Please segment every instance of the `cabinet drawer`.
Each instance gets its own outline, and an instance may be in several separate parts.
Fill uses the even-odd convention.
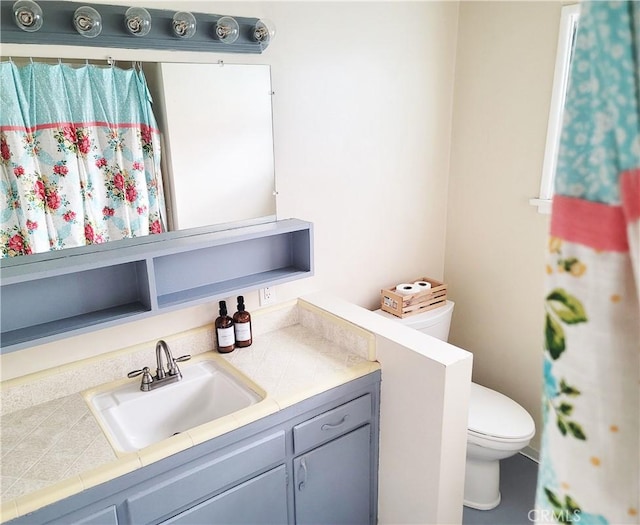
[[[126,505],[129,515],[129,520],[133,523],[149,523],[218,491],[261,470],[283,461],[286,455],[284,431],[278,431],[259,440],[235,447],[228,451],[215,454],[209,459],[203,458],[190,467],[171,470],[164,479],[127,498]]]
[[[372,408],[371,394],[365,395],[302,423],[297,425],[293,428],[294,450],[296,454],[301,452],[342,434],[370,420]]]

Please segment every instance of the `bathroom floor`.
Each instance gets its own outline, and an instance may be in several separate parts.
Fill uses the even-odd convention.
[[[528,518],[529,511],[534,508],[535,495],[538,467],[538,463],[521,454],[517,454],[500,462],[501,471],[500,486],[502,498],[501,504],[493,510],[487,511],[475,510],[464,506],[463,513],[463,525],[528,525],[533,522]]]

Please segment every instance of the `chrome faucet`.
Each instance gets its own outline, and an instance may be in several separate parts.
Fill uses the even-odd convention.
[[[164,350],[167,364],[167,372],[169,376],[176,376],[183,377],[176,362],[173,357],[169,347],[164,340],[159,340],[156,345],[155,351],[157,368],[156,373],[157,379],[164,379],[166,375],[162,362],[162,354],[161,350]]]
[[[167,343],[163,340],[158,340],[155,350],[157,367],[155,376],[152,376],[148,367],[130,372],[126,375],[131,378],[142,375],[140,390],[145,391],[150,391],[163,385],[176,382],[182,380],[182,374],[177,363],[186,361],[190,359],[191,355],[185,355],[174,359]],[[167,368],[166,372],[162,362],[162,354],[164,352]]]

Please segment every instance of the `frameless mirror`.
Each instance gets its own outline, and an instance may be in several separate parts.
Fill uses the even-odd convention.
[[[266,65],[250,65],[162,63],[145,66],[145,72],[154,102],[154,113],[164,134],[165,152],[163,166],[166,184],[169,227],[174,230],[259,218],[275,214],[270,68]]]
[[[217,230],[274,220],[276,213],[270,66],[261,64],[246,65],[210,63],[147,63],[141,63],[153,101],[153,111],[163,136],[162,161],[168,232],[108,243],[115,248],[120,243],[151,242],[204,230]],[[60,251],[6,259],[4,264],[13,260],[61,256]],[[93,249],[89,246],[74,250]],[[126,68],[129,64],[118,64]]]

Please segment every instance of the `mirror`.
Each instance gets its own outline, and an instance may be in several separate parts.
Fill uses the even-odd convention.
[[[164,238],[222,229],[274,220],[276,214],[270,66],[262,64],[245,65],[214,63],[166,63],[144,62],[141,67],[146,76],[153,102],[153,111],[162,135],[162,165],[167,213],[167,233],[110,242],[115,249],[119,243],[152,242]],[[17,259],[29,260],[64,256],[58,251],[5,259],[5,263]],[[126,69],[131,63],[124,62],[115,64]],[[73,250],[92,250],[94,245]],[[37,58],[44,62],[59,61]],[[75,62],[84,65],[84,60]],[[105,64],[104,60],[95,63]]]
[[[160,63],[143,66],[154,102],[154,113],[164,137],[163,169],[170,231],[252,219],[275,215],[274,178],[270,68],[266,65],[247,65]]]

